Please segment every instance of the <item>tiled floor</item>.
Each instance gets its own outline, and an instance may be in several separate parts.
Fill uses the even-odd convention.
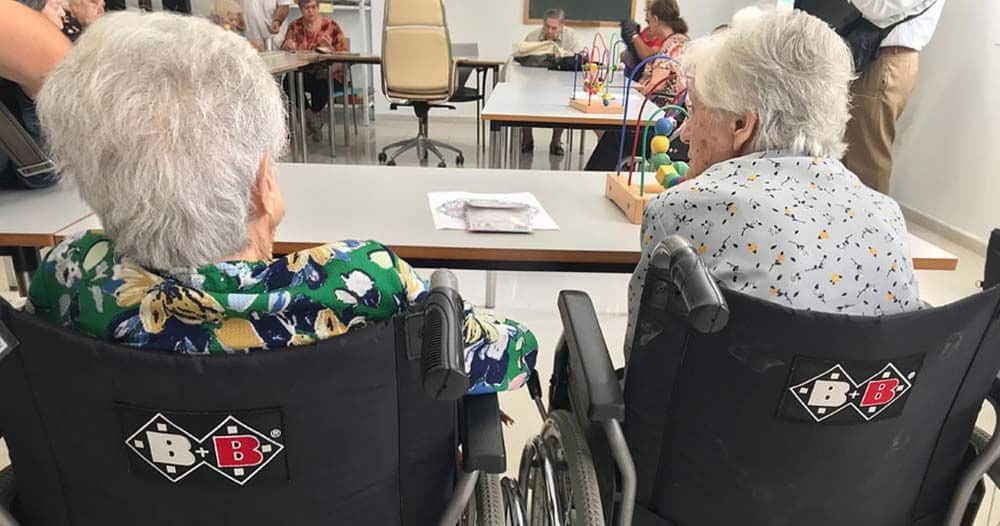
[[[544,385],[551,373],[551,352],[562,331],[556,306],[557,293],[567,288],[586,291],[594,302],[615,366],[623,365],[621,346],[624,336],[627,310],[626,297],[628,275],[561,273],[502,272],[498,275],[496,310],[531,327],[540,342],[541,350],[538,369]],[[973,293],[981,276],[984,261],[982,257],[917,227],[910,227],[916,234],[958,255],[961,262],[956,272],[918,271],[922,298],[933,304],[944,304]],[[359,128],[361,137],[352,137],[351,147],[343,147],[342,128],[338,127],[338,163],[374,164],[379,146],[415,135],[417,121],[401,110],[401,117],[379,117],[378,128]],[[505,429],[509,473],[516,473],[521,447],[531,435],[539,430],[541,422],[526,390],[502,395],[501,406],[517,423]],[[465,151],[466,167],[486,165],[476,156],[475,130],[470,120],[439,118],[436,111],[431,118],[431,137],[457,145]],[[547,155],[548,131],[535,132],[536,154],[521,157],[522,168],[559,169],[563,160]],[[485,273],[476,271],[456,271],[463,295],[477,305],[484,302]],[[997,524],[1000,519],[1000,499],[995,499],[992,486],[977,525]],[[311,144],[310,162],[331,163],[327,145]],[[979,424],[989,430],[995,418],[991,411],[983,411]],[[413,152],[399,158],[399,166],[417,165]],[[7,291],[6,273],[0,270],[0,291]],[[573,155],[574,170],[585,161],[585,156]],[[587,134],[588,154],[595,142],[594,134]],[[0,443],[0,465],[5,464],[6,449]]]

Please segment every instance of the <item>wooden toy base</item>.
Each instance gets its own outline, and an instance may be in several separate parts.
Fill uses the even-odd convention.
[[[600,97],[595,96],[589,100],[589,105],[587,99],[571,99],[569,104],[573,108],[584,113],[607,114],[620,114],[624,112],[624,108],[620,103],[613,101],[606,107]]]
[[[645,184],[645,189],[641,197],[637,173],[633,174],[633,185],[628,185],[628,173],[617,174],[608,172],[605,185],[605,195],[622,210],[629,222],[636,224],[641,224],[646,203],[665,190],[649,173]]]

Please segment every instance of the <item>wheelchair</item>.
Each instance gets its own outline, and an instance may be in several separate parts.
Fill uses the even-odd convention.
[[[972,524],[983,494],[983,475],[1000,482],[1000,441],[974,428],[984,399],[996,408],[1000,395],[1000,285],[949,305],[877,318],[801,311],[719,288],[690,244],[675,235],[657,246],[643,288],[631,351],[623,371],[614,371],[591,299],[581,291],[562,291],[558,304],[563,326],[549,388],[549,407],[541,405],[541,385],[529,385],[544,420],[542,431],[525,445],[517,480],[503,479],[504,488],[510,486],[513,524],[550,525],[767,525],[952,526]]]
[[[186,355],[119,346],[56,327],[0,302],[0,434],[7,439],[13,468],[0,472],[0,525],[214,525],[334,524],[407,525],[502,524],[504,512],[499,475],[507,468],[496,395],[464,396],[469,383],[463,367],[462,304],[453,275],[438,271],[432,277],[432,288],[425,302],[395,317],[307,347],[257,351],[243,355]]]

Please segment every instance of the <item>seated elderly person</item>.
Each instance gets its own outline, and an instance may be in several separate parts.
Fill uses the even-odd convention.
[[[68,0],[64,15],[62,20],[63,24],[62,28],[63,32],[70,40],[75,42],[84,29],[85,29],[103,15],[105,11],[105,7],[104,0]]]
[[[575,54],[581,51],[582,47],[574,30],[565,25],[565,11],[556,7],[546,11],[543,15],[543,26],[533,30],[526,35],[523,42],[552,42],[559,48],[569,54]],[[553,128],[549,148],[550,154],[558,156],[566,155],[562,142],[563,128]],[[521,153],[532,153],[534,148],[533,133],[532,128],[522,128]]]
[[[721,286],[797,309],[864,315],[879,315],[919,309],[919,296],[910,254],[906,225],[898,205],[890,198],[868,188],[839,161],[846,148],[842,139],[847,122],[852,60],[846,44],[823,22],[803,12],[770,10],[755,18],[739,20],[727,31],[690,43],[682,60],[689,79],[688,119],[680,135],[690,146],[692,179],[660,194],[648,204],[641,230],[642,257],[630,284],[630,326],[634,323],[642,284],[653,248],[667,236],[678,234],[692,242]]]
[[[344,33],[336,22],[321,15],[319,0],[298,0],[302,16],[289,25],[282,48],[293,51],[309,51],[324,49],[330,52],[345,52],[349,50],[348,42]],[[303,76],[304,91],[309,94],[309,110],[306,114],[306,125],[313,141],[318,142],[322,141],[322,130],[324,121],[320,114],[329,102],[328,66],[319,65],[309,69]],[[343,91],[343,71],[342,64],[333,64],[334,91]],[[286,90],[289,88],[286,82]]]
[[[282,95],[261,58],[245,39],[197,17],[126,12],[103,17],[82,35],[73,51],[51,72],[39,96],[39,111],[54,157],[102,222],[106,233],[92,231],[64,240],[50,251],[31,282],[28,305],[39,317],[105,340],[136,347],[186,353],[230,353],[304,345],[341,335],[368,322],[383,320],[424,299],[429,286],[405,261],[376,241],[339,241],[272,259],[275,231],[285,212],[274,161],[287,147]],[[533,334],[515,321],[467,312],[465,323],[466,362],[474,394],[512,389],[522,385],[534,367],[537,345]],[[133,87],[126,91],[108,88],[122,83]]]

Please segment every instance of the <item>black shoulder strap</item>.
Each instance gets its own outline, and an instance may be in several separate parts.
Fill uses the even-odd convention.
[[[862,18],[860,11],[853,6],[848,0],[795,0],[794,7],[812,15],[826,22],[836,31],[840,33],[856,21]]]
[[[32,137],[21,125],[5,105],[0,104],[0,148],[18,167],[17,169],[21,176],[27,179],[48,174],[55,172],[55,165],[45,154]]]
[[[0,297],[0,362],[12,351],[18,346],[19,342],[13,334],[8,328],[6,324],[9,319],[11,311],[14,308],[5,300]]]
[[[860,20],[865,20],[861,12],[848,0],[795,0],[795,7],[814,16],[826,22],[841,35],[850,30],[853,25]],[[937,0],[932,2],[919,12],[909,16],[891,25],[880,29],[886,34],[899,25],[921,16],[937,3]]]

